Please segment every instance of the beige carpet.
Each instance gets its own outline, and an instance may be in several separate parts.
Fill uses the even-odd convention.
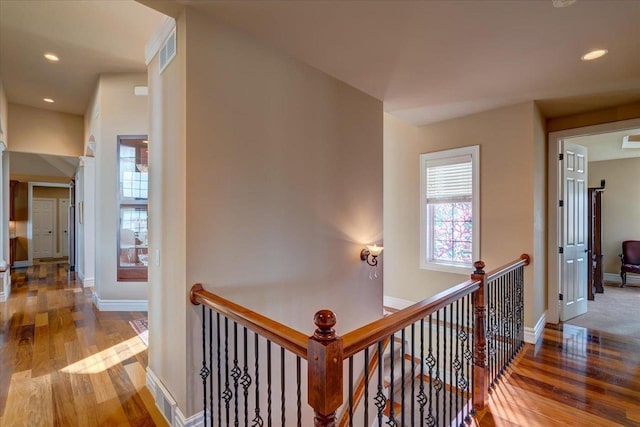
[[[604,294],[595,294],[595,301],[588,301],[588,312],[585,314],[570,320],[565,323],[611,334],[637,338],[640,339],[640,287],[628,286],[624,288],[619,288],[618,285],[610,285],[606,284],[604,288]]]

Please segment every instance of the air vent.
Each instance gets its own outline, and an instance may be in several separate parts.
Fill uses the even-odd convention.
[[[161,74],[171,61],[172,61],[176,54],[176,33],[174,29],[160,49],[160,72]]]

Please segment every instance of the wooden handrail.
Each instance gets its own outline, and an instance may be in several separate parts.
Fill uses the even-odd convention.
[[[416,321],[422,319],[455,301],[479,289],[480,283],[477,281],[468,280],[411,306],[391,314],[350,332],[342,336],[344,348],[342,356],[346,359],[356,354],[365,348],[379,341],[383,338],[404,328],[410,325]]]
[[[492,280],[499,276],[514,270],[521,266],[525,266],[529,265],[530,261],[530,256],[527,254],[522,254],[518,259],[504,265],[498,268],[493,270],[486,274],[486,280],[487,282]]]
[[[190,293],[190,299],[193,305],[203,304],[207,307],[211,308],[255,332],[297,355],[307,360],[307,346],[309,338],[308,336],[296,330],[253,311],[214,294],[205,290],[202,285],[198,283],[192,286]]]

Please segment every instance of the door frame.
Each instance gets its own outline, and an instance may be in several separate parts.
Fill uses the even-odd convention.
[[[69,229],[70,217],[70,210],[71,202],[70,197],[66,199],[57,199],[57,220],[56,225],[58,229],[58,238],[57,240],[59,249],[56,253],[56,257],[61,257],[65,256],[63,253],[63,243],[66,239],[67,247],[67,257],[69,257],[70,237]],[[64,235],[62,227],[60,227],[63,214],[67,219],[67,233],[66,238],[63,238]],[[61,205],[63,201],[67,201],[67,206],[65,212],[61,212]]]
[[[33,206],[33,187],[49,187],[70,188],[70,184],[59,183],[45,182],[28,182],[28,212],[27,233],[28,251],[28,255],[27,266],[33,266],[33,233],[32,226],[33,214],[32,210]],[[53,210],[57,211],[57,207]],[[56,241],[54,238],[54,242]]]
[[[592,135],[636,128],[640,127],[640,119],[631,119],[553,132],[548,133],[548,200],[547,229],[548,233],[547,260],[548,267],[547,282],[547,313],[546,322],[555,324],[559,323],[559,301],[558,297],[560,288],[560,254],[558,254],[558,248],[561,241],[561,216],[562,212],[558,206],[559,197],[561,186],[561,176],[559,166],[559,155],[561,151],[561,141],[567,138]]]

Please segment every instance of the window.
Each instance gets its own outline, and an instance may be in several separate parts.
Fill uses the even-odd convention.
[[[459,273],[468,273],[474,262],[479,258],[479,145],[420,155],[421,175],[421,213],[420,268]]]
[[[148,141],[146,136],[118,136],[118,199],[119,221],[117,269],[117,281],[147,281],[148,247]]]

